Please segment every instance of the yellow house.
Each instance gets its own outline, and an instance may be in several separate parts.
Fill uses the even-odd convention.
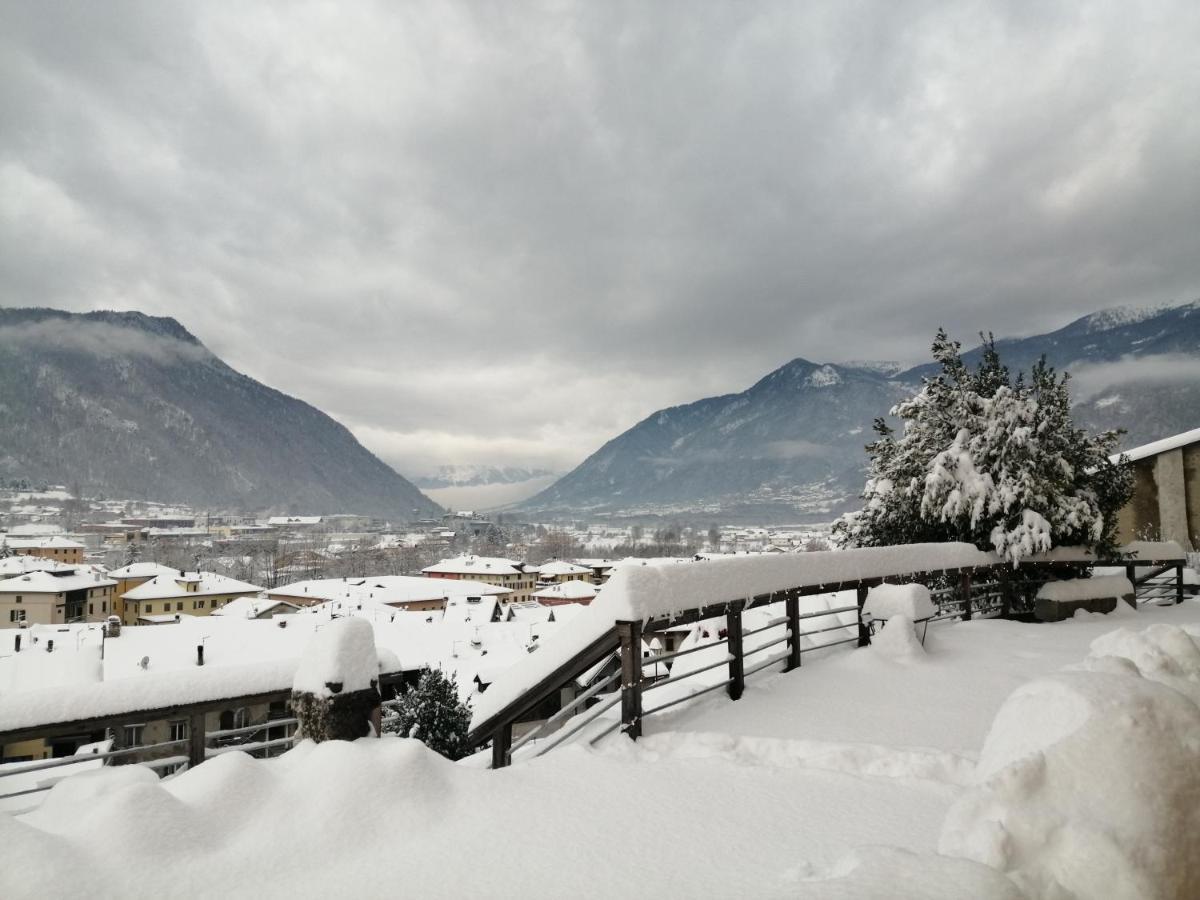
[[[536,587],[537,579],[537,569],[524,564],[501,558],[480,557],[471,555],[442,561],[423,569],[422,573],[431,578],[441,578],[455,580],[477,581],[509,589],[513,593],[506,598],[506,602],[517,602],[529,600]]]
[[[16,553],[46,558],[69,564],[82,564],[85,548],[84,544],[59,536],[20,537],[0,536],[0,546],[4,546]]]
[[[181,615],[205,616],[237,597],[257,595],[263,588],[211,572],[185,573],[172,569],[170,574],[160,574],[122,594],[122,622],[127,625],[146,624],[158,624],[170,621]]]

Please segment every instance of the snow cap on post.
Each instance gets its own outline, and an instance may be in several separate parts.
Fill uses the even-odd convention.
[[[299,693],[309,693],[317,697],[325,697],[377,687],[379,669],[373,627],[364,619],[348,617],[334,620],[315,633],[302,656],[294,678],[293,690]]]
[[[353,740],[373,734],[379,736],[381,721],[381,697],[378,689],[379,665],[372,626],[362,618],[336,619],[318,631],[308,645],[293,679],[292,706],[299,722],[301,735],[316,742],[331,740]]]

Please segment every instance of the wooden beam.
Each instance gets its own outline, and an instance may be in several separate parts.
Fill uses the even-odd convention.
[[[857,601],[858,647],[865,647],[870,645],[870,631],[863,618],[864,609],[868,594],[869,589],[868,585],[864,583],[857,586]]]
[[[635,740],[641,735],[643,666],[642,661],[642,623],[638,621],[621,621],[616,624],[620,642],[621,664],[621,712],[622,732]]]
[[[789,591],[785,603],[785,609],[787,621],[786,625],[789,635],[787,643],[788,651],[787,663],[784,671],[789,671],[801,667],[801,637],[799,613],[799,594]]]
[[[512,721],[502,723],[495,733],[492,745],[492,768],[496,769],[505,767],[511,764],[510,750],[512,743]]]
[[[206,729],[205,714],[201,712],[194,712],[189,718],[188,750],[189,764],[189,769],[193,769],[203,763],[206,758]]]
[[[726,614],[726,623],[729,655],[729,678],[728,693],[731,699],[735,701],[741,698],[744,691],[744,663],[742,614],[741,609],[731,607]]]

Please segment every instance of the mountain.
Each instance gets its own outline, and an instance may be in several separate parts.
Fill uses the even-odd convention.
[[[259,383],[227,366],[174,319],[150,317],[136,312],[69,313],[46,309],[0,309],[0,474],[79,485],[91,493],[184,502],[201,507],[305,513],[355,512],[400,520],[436,512],[439,508],[415,487],[364,448],[346,428],[312,406]]]
[[[825,517],[850,502],[873,415],[883,412],[908,392],[904,385],[870,368],[819,364],[797,358],[741,393],[712,398],[660,411],[611,441],[559,481],[524,504],[526,508],[583,514],[610,513],[636,516],[690,514],[719,516],[724,519],[773,517],[794,518],[800,513]]]
[[[440,466],[435,474],[413,477],[413,483],[423,489],[435,489],[455,487],[475,487],[500,484],[516,484],[547,477],[554,477],[557,473],[542,468],[501,467],[485,465],[460,464]]]
[[[796,358],[742,393],[707,399],[657,412],[612,440],[561,479],[523,504],[528,512],[547,515],[684,516],[760,522],[826,519],[856,505],[866,462],[864,448],[873,420],[919,388],[921,378],[938,370],[933,363],[902,370],[895,363],[869,362],[822,364]],[[1072,372],[1076,422],[1093,430],[1125,428],[1125,448],[1200,426],[1200,307],[1199,303],[1149,310],[1122,308],[1091,314],[1049,334],[996,341],[1002,360],[1012,371],[1027,370],[1044,355],[1055,368]],[[963,354],[969,362],[978,360],[979,348]]]

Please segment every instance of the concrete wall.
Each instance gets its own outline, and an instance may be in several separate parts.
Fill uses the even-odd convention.
[[[1200,549],[1200,443],[1168,451],[1134,462],[1134,492],[1130,502],[1118,513],[1118,541],[1122,543],[1139,539],[1176,540],[1186,549]]]

